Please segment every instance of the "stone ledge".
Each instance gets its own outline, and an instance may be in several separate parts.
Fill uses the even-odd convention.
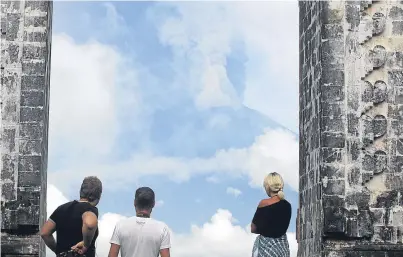
[[[397,252],[402,254],[398,256],[403,256],[403,248],[403,244],[379,244],[365,240],[355,240],[345,241],[341,244],[340,241],[330,240],[325,240],[323,246],[324,251],[341,252],[379,252],[384,252],[382,251],[391,252]],[[334,246],[337,245],[337,247]]]
[[[22,236],[18,235],[11,235],[1,232],[1,248],[2,256],[5,255],[38,255],[40,250],[41,240],[39,235]]]

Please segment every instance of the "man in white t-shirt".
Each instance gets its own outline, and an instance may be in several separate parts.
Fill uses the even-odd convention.
[[[121,252],[121,257],[156,257],[160,254],[161,257],[170,257],[170,231],[168,227],[165,223],[150,218],[151,212],[155,205],[155,195],[152,189],[147,187],[142,187],[136,190],[134,205],[136,210],[136,216],[119,221],[116,225],[111,239],[110,241],[111,245],[109,253],[109,257],[118,257],[119,251]]]

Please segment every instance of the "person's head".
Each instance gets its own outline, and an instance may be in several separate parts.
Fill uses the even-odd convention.
[[[147,187],[141,187],[136,190],[135,197],[134,206],[135,204],[136,211],[144,211],[151,212],[155,205],[155,194],[153,190],[151,188]]]
[[[277,195],[281,200],[285,198],[283,190],[284,184],[282,177],[277,173],[276,172],[272,172],[265,177],[263,185],[265,189],[267,194],[271,197]]]
[[[94,206],[98,204],[101,197],[102,191],[102,183],[97,177],[93,176],[88,176],[90,177],[85,177],[82,183],[80,190],[80,199],[85,200],[86,200]]]

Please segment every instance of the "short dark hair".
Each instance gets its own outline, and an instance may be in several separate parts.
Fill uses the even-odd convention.
[[[139,210],[149,210],[153,208],[155,204],[155,194],[153,190],[151,188],[147,187],[141,187],[137,189],[135,195],[135,207]]]
[[[82,183],[80,190],[80,198],[82,198],[86,199],[91,202],[100,199],[102,192],[102,183],[97,177],[93,176],[88,176],[90,177],[85,177]]]

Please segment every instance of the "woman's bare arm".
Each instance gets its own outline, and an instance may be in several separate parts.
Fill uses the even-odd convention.
[[[257,232],[257,228],[255,224],[253,223],[251,223],[251,233],[252,233],[256,234]]]

